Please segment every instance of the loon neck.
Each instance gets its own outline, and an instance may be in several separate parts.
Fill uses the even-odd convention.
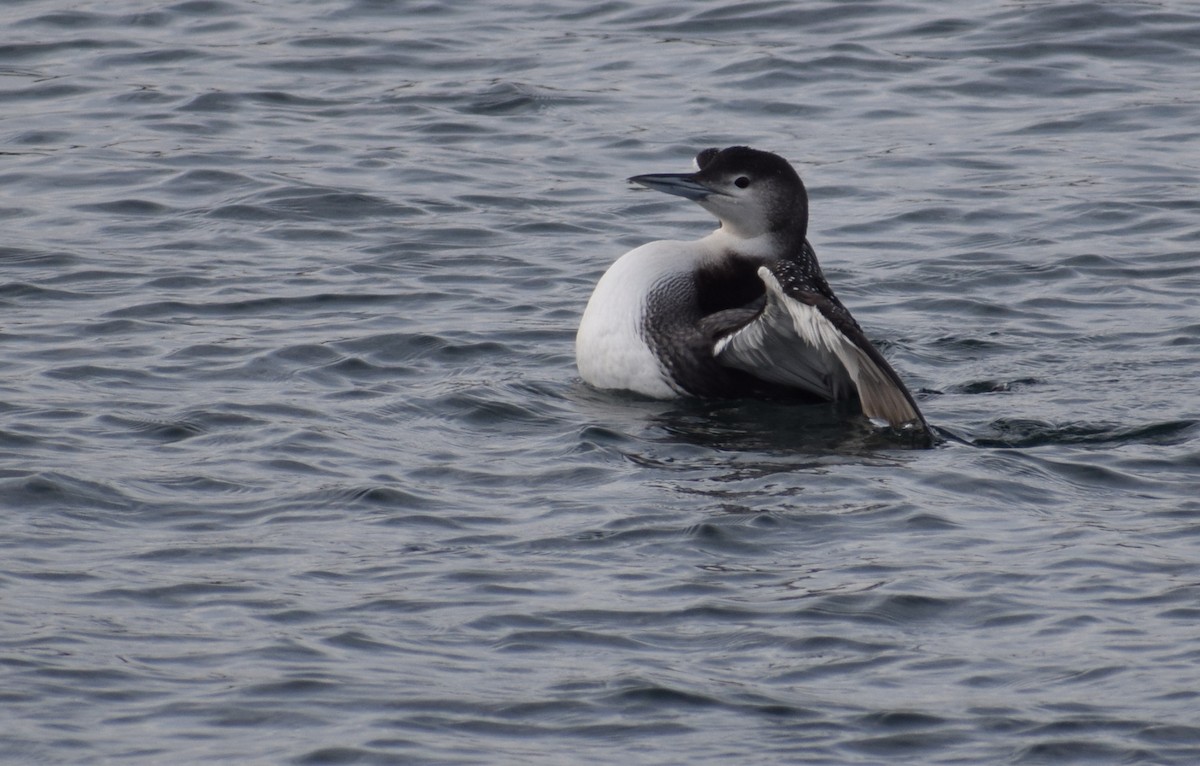
[[[702,240],[709,250],[720,257],[731,253],[763,263],[769,263],[803,257],[805,239],[802,229],[799,235],[791,231],[772,231],[749,237],[738,234],[723,225]]]

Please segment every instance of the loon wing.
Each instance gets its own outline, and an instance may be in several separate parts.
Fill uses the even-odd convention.
[[[927,426],[914,400],[896,373],[868,339],[844,307],[821,292],[792,286],[785,288],[770,269],[761,266],[757,272],[766,287],[766,304],[752,320],[716,340],[713,354],[720,364],[742,370],[766,381],[800,389],[832,401],[858,398],[864,414],[897,428],[914,423],[923,428]]]

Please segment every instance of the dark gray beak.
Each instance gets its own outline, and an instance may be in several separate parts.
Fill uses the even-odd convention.
[[[693,200],[701,200],[717,192],[695,179],[694,174],[662,173],[633,176],[627,180],[639,184],[648,188]]]

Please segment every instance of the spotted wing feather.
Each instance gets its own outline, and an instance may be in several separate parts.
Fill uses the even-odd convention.
[[[858,397],[864,414],[898,428],[910,424],[927,427],[916,403],[893,369],[869,341],[847,310],[837,300],[814,285],[800,279],[786,287],[771,269],[762,267],[757,271],[766,288],[766,302],[758,316],[739,329],[719,339],[713,350],[718,362],[772,382],[799,388],[828,400],[836,401]]]

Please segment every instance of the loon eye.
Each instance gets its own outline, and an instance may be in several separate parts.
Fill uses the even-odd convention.
[[[743,189],[747,188],[750,184],[750,179],[744,176],[742,176],[737,178],[734,182],[735,186],[739,188]]]

